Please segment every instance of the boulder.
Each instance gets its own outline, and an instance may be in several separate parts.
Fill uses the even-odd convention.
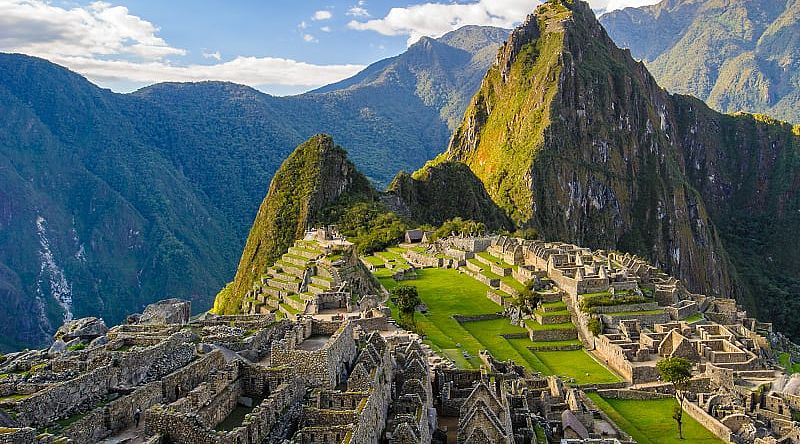
[[[59,339],[58,338],[51,346],[48,351],[48,355],[50,356],[54,356],[65,352],[67,348],[67,346],[65,342]]]
[[[97,338],[96,338],[90,342],[89,346],[92,347],[96,347],[105,345],[109,343],[107,336],[104,335]]]
[[[139,324],[148,325],[179,324],[187,324],[191,315],[191,302],[186,300],[172,298],[160,301],[147,306],[139,320]]]
[[[103,336],[109,331],[102,319],[92,317],[88,317],[66,322],[59,328],[54,336],[56,340],[61,340],[65,342],[69,342],[77,338],[88,342],[98,337]]]

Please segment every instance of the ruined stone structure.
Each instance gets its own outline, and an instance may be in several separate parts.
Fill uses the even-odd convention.
[[[686,412],[726,442],[765,444],[800,443],[797,415],[800,410],[800,376],[788,376],[774,365],[771,325],[752,319],[731,300],[691,294],[679,282],[633,256],[614,252],[592,251],[568,244],[521,240],[503,236],[440,239],[388,255],[382,266],[358,259],[348,242],[330,227],[311,231],[271,268],[262,285],[252,291],[248,314],[235,316],[203,315],[192,319],[189,302],[172,299],[148,306],[143,313],[129,316],[127,324],[108,329],[100,319],[88,318],[69,322],[59,329],[52,348],[8,354],[0,365],[0,443],[117,443],[129,441],[152,444],[259,443],[327,444],[518,443],[538,442],[589,443],[630,443],[634,442],[583,391],[596,390],[605,398],[656,399],[675,396],[674,388],[660,381],[655,365],[661,358],[680,356],[693,362],[695,374],[685,395]],[[489,285],[487,296],[503,307],[503,312],[453,317],[459,322],[505,318],[527,329],[507,336],[531,338],[533,350],[577,350],[584,347],[628,381],[581,388],[557,377],[532,373],[515,363],[498,361],[487,351],[480,351],[481,370],[458,370],[450,359],[437,355],[415,335],[396,327],[383,303],[386,294],[366,272],[367,266],[390,268],[398,281],[416,275],[416,267],[452,267]],[[530,289],[530,314],[523,314],[516,296]],[[595,338],[588,330],[589,320],[600,320],[602,330]]]
[[[304,239],[296,241],[293,247],[270,267],[267,271],[248,293],[243,301],[242,309],[243,313],[260,314],[273,313],[291,319],[303,314],[316,314],[329,311],[334,312],[350,312],[355,310],[375,307],[361,307],[354,305],[354,301],[366,296],[376,294],[379,289],[368,271],[358,258],[352,244],[342,237],[334,227],[322,227],[307,232]]]

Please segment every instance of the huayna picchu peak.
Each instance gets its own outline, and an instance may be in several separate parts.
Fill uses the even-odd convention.
[[[786,303],[797,304],[797,298],[788,298],[800,272],[800,246],[788,234],[799,227],[800,193],[795,185],[800,181],[800,141],[798,128],[756,115],[722,115],[692,97],[670,94],[660,87],[642,64],[614,45],[585,2],[554,1],[543,4],[505,42],[442,158],[466,163],[485,184],[491,198],[519,224],[536,228],[544,239],[566,240],[597,248],[616,248],[640,254],[684,280],[693,291],[737,296],[747,307],[796,335],[800,326],[786,310]],[[765,285],[777,290],[774,297],[759,294]],[[775,252],[760,260],[754,250]]]
[[[206,82],[153,84],[127,95],[100,89],[78,75],[39,58],[0,54],[0,298],[6,302],[0,321],[0,444],[650,444],[655,443],[800,444],[800,155],[800,128],[763,114],[716,112],[700,99],[665,90],[631,50],[618,48],[595,15],[599,9],[638,1],[545,0],[530,13],[514,2],[417,0],[381,15],[377,2],[309,6],[304,2],[283,5],[279,22],[303,8],[300,24],[267,46],[298,37],[294,52],[320,58],[336,41],[381,52],[404,36],[403,53],[374,63],[353,76],[322,87],[308,79],[361,68],[254,57],[228,59],[227,52],[202,49],[203,65],[181,66],[191,51],[170,47],[156,26],[131,14],[134,9],[100,2],[65,10],[60,3],[29,0],[25,14],[60,11],[66,26],[78,17],[87,30],[99,22],[105,33],[127,48],[125,67],[152,52],[146,69],[187,72]],[[784,10],[798,1],[698,0],[668,0],[641,10],[661,12],[660,25],[689,8],[693,22],[723,10],[709,32],[787,35],[799,19]],[[241,85],[206,76],[242,68],[248,77],[285,69],[279,88],[310,81],[306,94],[282,97],[268,95],[274,84]],[[25,41],[19,5],[9,2],[9,36]],[[192,23],[212,5],[200,2],[180,22]],[[102,48],[106,70],[118,62],[112,45]],[[243,25],[242,1],[224,4]],[[271,16],[258,17],[260,27],[284,26]],[[474,21],[517,28],[468,25],[453,31],[455,24]],[[346,51],[324,60],[354,60]],[[676,21],[670,29],[697,29]],[[683,42],[693,34],[663,37]]]

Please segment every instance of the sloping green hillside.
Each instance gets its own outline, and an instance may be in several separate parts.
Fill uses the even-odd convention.
[[[713,108],[726,112],[744,111],[768,114],[787,121],[800,122],[800,15],[800,0],[665,0],[658,4],[636,8],[627,8],[605,14],[599,19],[620,47],[630,48],[634,57],[643,60],[660,85],[675,93],[691,94],[704,100]]]

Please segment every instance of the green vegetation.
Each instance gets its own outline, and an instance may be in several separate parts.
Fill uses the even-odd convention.
[[[414,319],[417,306],[421,304],[421,300],[416,287],[411,285],[399,285],[392,288],[390,299],[393,304],[398,308],[399,312],[404,319],[410,320],[410,325],[414,326]]]
[[[684,420],[684,440],[679,439],[674,433],[672,424],[664,419],[670,416],[678,404],[675,399],[648,400],[643,401],[632,400],[605,399],[593,392],[587,394],[596,405],[606,413],[611,419],[640,444],[663,444],[685,442],[705,444],[721,444],[722,442],[708,430],[688,415]]]
[[[335,145],[332,138],[326,135],[317,135],[300,145],[295,150],[283,163],[273,178],[267,195],[264,199],[246,242],[233,283],[223,289],[215,300],[214,311],[221,314],[238,313],[245,294],[261,274],[292,246],[295,240],[301,238],[308,226],[316,224],[326,208],[340,200],[346,202],[370,201],[376,194],[366,179],[347,158],[347,154],[342,148]]]
[[[656,365],[662,381],[668,382],[674,385],[680,399],[680,404],[673,409],[672,417],[677,423],[679,439],[684,439],[682,430],[684,393],[691,378],[692,374],[692,363],[687,359],[680,357],[671,357],[659,360]]]
[[[66,348],[70,351],[76,351],[83,350],[86,348],[86,344],[82,342],[79,342],[68,347]]]
[[[701,313],[696,313],[682,320],[684,321],[691,324],[699,321],[704,319],[704,315]]]
[[[580,342],[575,340],[536,343],[527,338],[506,339],[501,335],[515,335],[526,334],[527,330],[511,324],[507,318],[465,322],[461,323],[454,319],[453,315],[473,316],[499,313],[502,308],[486,297],[487,286],[455,270],[430,268],[418,270],[418,278],[410,282],[416,287],[421,300],[427,307],[427,313],[416,313],[414,330],[425,336],[426,342],[443,355],[453,360],[457,366],[464,368],[478,368],[480,363],[477,357],[480,350],[488,350],[496,359],[505,360],[510,359],[533,370],[549,375],[560,375],[579,383],[595,383],[616,382],[620,379],[596,361],[584,350],[549,352],[538,351],[533,352],[527,348],[537,345],[574,345]],[[406,282],[397,283],[385,274],[376,273],[381,283],[391,291],[406,284]],[[544,325],[538,328],[574,329],[573,324]],[[399,310],[396,305],[392,304],[395,317],[399,317]]]
[[[570,12],[560,1],[540,6],[536,21],[528,26],[535,29],[516,29],[510,38],[521,49],[510,56],[514,59],[500,61],[489,70],[480,89],[467,110],[462,125],[456,130],[446,157],[436,161],[453,160],[466,163],[482,181],[493,200],[510,215],[516,223],[528,226],[532,216],[532,187],[527,181],[532,165],[545,142],[544,133],[550,122],[550,108],[558,90],[557,83],[561,70],[559,59],[564,41],[563,28],[548,26],[548,22],[564,18]],[[535,39],[530,39],[529,35],[540,35]],[[501,72],[508,64],[509,72]],[[549,31],[539,33],[539,29]]]
[[[373,180],[383,187],[400,170],[414,171],[443,148],[495,54],[508,31],[490,27],[469,27],[412,47],[406,53],[372,66],[358,76],[327,87],[323,91],[291,97],[274,97],[245,86],[222,82],[156,84],[130,94],[118,94],[95,86],[81,76],[41,59],[15,54],[0,54],[0,71],[5,119],[0,125],[6,141],[2,153],[7,162],[0,184],[12,208],[36,208],[46,220],[48,241],[60,247],[56,266],[63,268],[71,286],[76,316],[102,316],[109,325],[116,325],[146,304],[166,295],[191,299],[197,312],[210,308],[215,295],[235,272],[245,240],[271,177],[294,147],[318,132],[331,133],[352,152],[354,162]],[[0,319],[7,328],[0,337],[1,350],[18,350],[33,346],[45,346],[53,332],[41,332],[39,324],[25,321],[38,311],[32,293],[40,266],[33,211],[4,225],[0,251],[0,282],[7,303]],[[63,314],[45,285],[46,313],[52,326],[60,324]]]
[[[389,186],[388,192],[402,200],[410,219],[422,224],[442,225],[457,218],[466,219],[455,223],[450,227],[458,232],[463,231],[469,232],[481,228],[478,224],[483,224],[490,229],[495,230],[511,228],[512,224],[507,215],[492,200],[480,179],[463,163],[453,162],[427,163],[423,168],[412,175],[403,172],[399,173]],[[471,226],[469,221],[478,221]]]
[[[595,337],[601,334],[603,330],[603,326],[602,321],[598,318],[591,318],[588,322],[587,328]]]
[[[784,352],[779,355],[779,363],[787,372],[791,374],[796,373],[800,373],[800,362],[792,362],[790,354]]]
[[[371,201],[367,202],[360,202],[350,205],[345,202],[328,209],[322,218],[328,221],[335,222],[342,234],[355,244],[359,254],[365,255],[385,249],[401,240],[405,232],[408,228],[407,224],[394,213],[389,211],[379,202]]]
[[[484,223],[471,220],[463,220],[460,216],[446,221],[434,232],[435,238],[443,238],[453,235],[451,234],[462,235],[476,235],[484,233],[488,230]]]
[[[784,69],[778,61],[789,59],[800,50],[798,42],[791,38],[797,31],[796,3],[725,2],[696,5],[688,0],[672,3],[669,8],[644,7],[635,12],[636,20],[631,22],[630,13],[612,12],[601,17],[601,21],[613,39],[630,48],[635,58],[643,60],[660,85],[675,93],[690,94],[703,100],[712,107],[723,112],[747,111],[768,114],[787,121],[800,122],[800,101],[792,89],[780,85],[798,85],[800,75],[794,70]]]

